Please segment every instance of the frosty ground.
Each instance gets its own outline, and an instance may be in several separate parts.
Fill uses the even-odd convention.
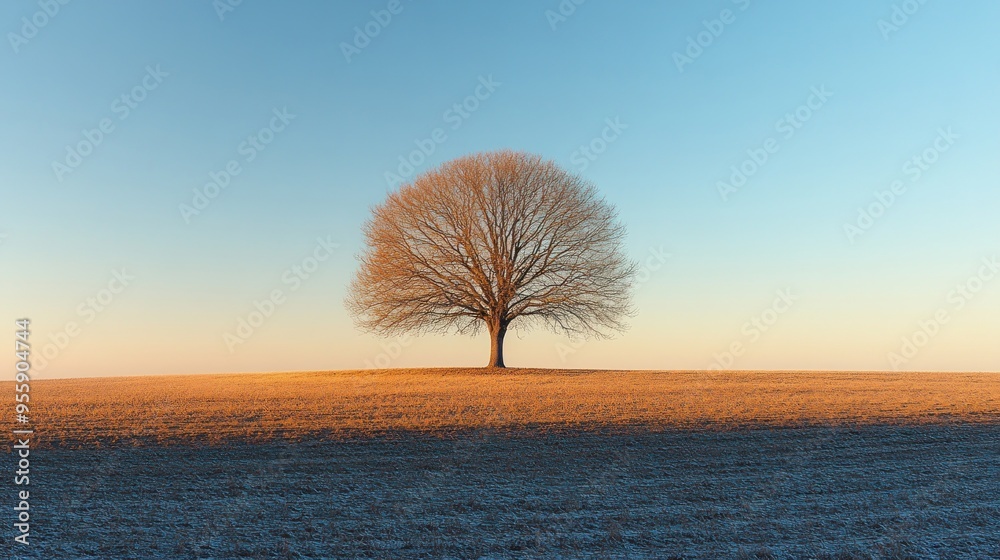
[[[35,559],[281,558],[1000,558],[1000,375],[982,373],[795,372],[682,372],[447,368],[435,369],[32,380],[31,546],[13,544],[14,454],[3,454],[3,497],[11,504],[0,517],[7,531],[0,557]],[[19,427],[10,415],[0,419],[6,434]],[[0,383],[0,392],[14,393],[12,384]]]
[[[1000,429],[995,425],[873,426],[823,427],[614,433],[503,434],[480,430],[442,436],[412,434],[331,441],[241,444],[218,447],[195,445],[40,450],[34,460],[32,546],[14,548],[12,558],[721,558],[1000,558]]]

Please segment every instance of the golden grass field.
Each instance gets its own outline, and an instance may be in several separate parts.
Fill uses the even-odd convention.
[[[580,429],[664,429],[896,424],[986,423],[1000,421],[1000,374],[980,373],[792,372],[703,372],[507,369],[498,373],[472,368],[126,377],[37,380],[32,383],[31,417],[36,430],[36,445],[165,444],[193,442],[220,444],[230,441],[264,441],[354,437],[408,431],[439,433],[475,429],[506,431]]]

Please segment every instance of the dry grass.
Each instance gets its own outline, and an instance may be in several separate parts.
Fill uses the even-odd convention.
[[[509,369],[498,374],[479,369],[396,370],[42,380],[33,382],[31,409],[38,444],[62,446],[121,444],[296,440],[316,438],[332,439],[409,431],[438,433],[471,429],[518,431],[708,428],[899,424],[988,423],[1000,421],[1000,374],[978,373],[721,372],[587,371]],[[10,415],[4,415],[4,431],[10,428]]]

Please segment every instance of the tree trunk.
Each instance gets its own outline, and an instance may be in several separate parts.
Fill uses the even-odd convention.
[[[503,357],[503,340],[508,326],[504,323],[497,325],[490,325],[491,349],[490,358],[487,367],[505,368]]]

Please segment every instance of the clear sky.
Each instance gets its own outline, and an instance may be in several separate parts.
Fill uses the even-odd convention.
[[[1000,4],[993,1],[766,2],[755,0],[656,2],[334,2],[73,2],[19,0],[0,4],[0,76],[0,284],[2,317],[31,319],[38,377],[467,365],[482,365],[488,356],[488,339],[440,335],[387,341],[356,331],[343,305],[368,211],[398,182],[462,154],[505,147],[537,153],[591,179],[620,211],[632,256],[648,265],[639,278],[632,329],[612,340],[575,343],[538,331],[507,336],[508,366],[635,368],[1000,370],[1000,276],[992,259],[1000,256],[1000,110]]]

